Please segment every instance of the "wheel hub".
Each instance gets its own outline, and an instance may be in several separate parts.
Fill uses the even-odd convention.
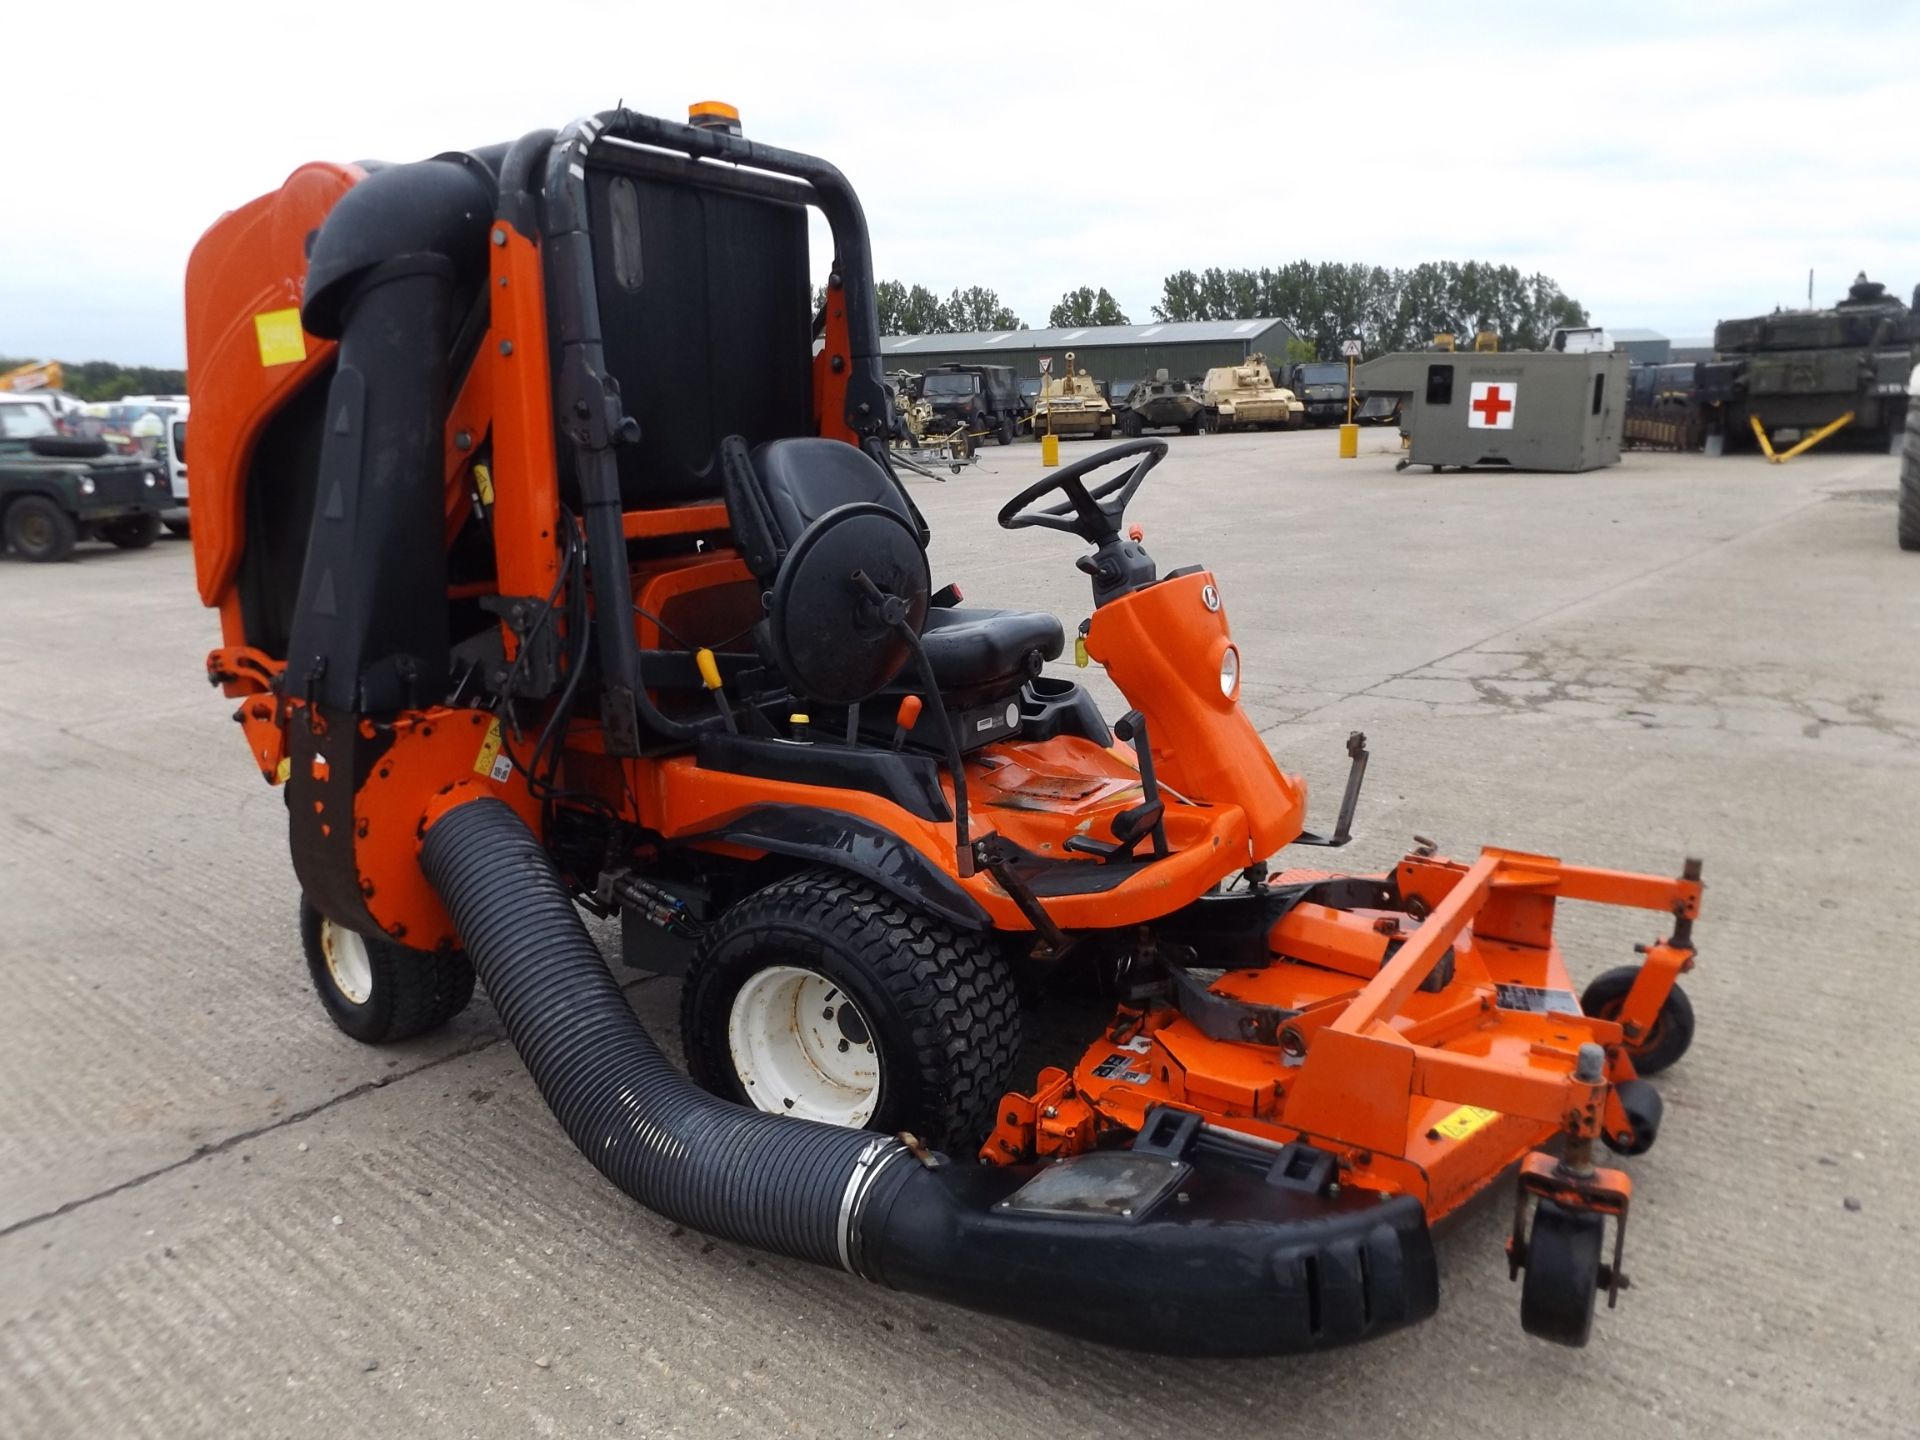
[[[362,1006],[370,999],[373,983],[370,955],[364,939],[356,933],[323,918],[320,935],[322,952],[332,981],[343,997],[353,1004]]]
[[[728,1021],[728,1045],[735,1073],[750,1102],[759,1110],[856,1128],[867,1125],[878,1110],[881,1091],[879,1063],[867,1020],[850,998],[826,977],[800,966],[775,965],[756,972],[746,980],[733,1000]]]

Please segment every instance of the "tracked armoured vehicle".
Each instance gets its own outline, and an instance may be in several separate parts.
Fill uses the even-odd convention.
[[[1803,440],[1834,424],[1883,448],[1898,451],[1904,432],[1909,377],[1920,335],[1914,310],[1861,273],[1842,300],[1829,309],[1785,311],[1719,323],[1714,335],[1720,416],[1728,445],[1742,444],[1764,431],[1767,442]]]
[[[1039,395],[1035,398],[1031,422],[1033,436],[1038,439],[1049,433],[1059,436],[1089,436],[1102,440],[1111,439],[1115,425],[1114,411],[1091,375],[1084,369],[1076,368],[1074,352],[1066,352],[1064,373],[1044,377]]]
[[[1290,391],[1276,384],[1262,354],[1256,351],[1240,364],[1209,369],[1203,385],[1203,428],[1211,432],[1261,428],[1298,429],[1306,422],[1306,406]]]

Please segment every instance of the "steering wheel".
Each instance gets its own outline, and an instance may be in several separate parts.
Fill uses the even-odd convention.
[[[1044,479],[1015,495],[998,513],[998,525],[1009,530],[1037,526],[1070,533],[1098,547],[1118,539],[1125,508],[1152,468],[1166,456],[1169,446],[1163,438],[1140,438],[1113,445]],[[1134,455],[1141,457],[1130,470],[1089,490],[1082,477],[1107,465]],[[1046,508],[1037,508],[1035,502],[1057,490],[1065,492],[1066,499]]]

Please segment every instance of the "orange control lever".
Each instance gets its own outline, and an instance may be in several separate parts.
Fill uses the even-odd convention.
[[[895,715],[896,727],[892,742],[892,750],[900,751],[908,734],[914,727],[922,711],[923,703],[918,695],[907,695],[901,701]]]

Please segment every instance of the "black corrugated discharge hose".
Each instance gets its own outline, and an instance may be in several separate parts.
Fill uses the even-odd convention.
[[[860,1270],[856,1236],[865,1199],[889,1195],[917,1166],[897,1139],[760,1112],[713,1097],[698,1088],[662,1054],[619,989],[540,843],[512,809],[496,799],[462,803],[432,824],[424,841],[421,863],[447,907],[491,1000],[547,1103],[575,1144],[612,1183],[651,1210],[705,1233],[821,1264]]]

